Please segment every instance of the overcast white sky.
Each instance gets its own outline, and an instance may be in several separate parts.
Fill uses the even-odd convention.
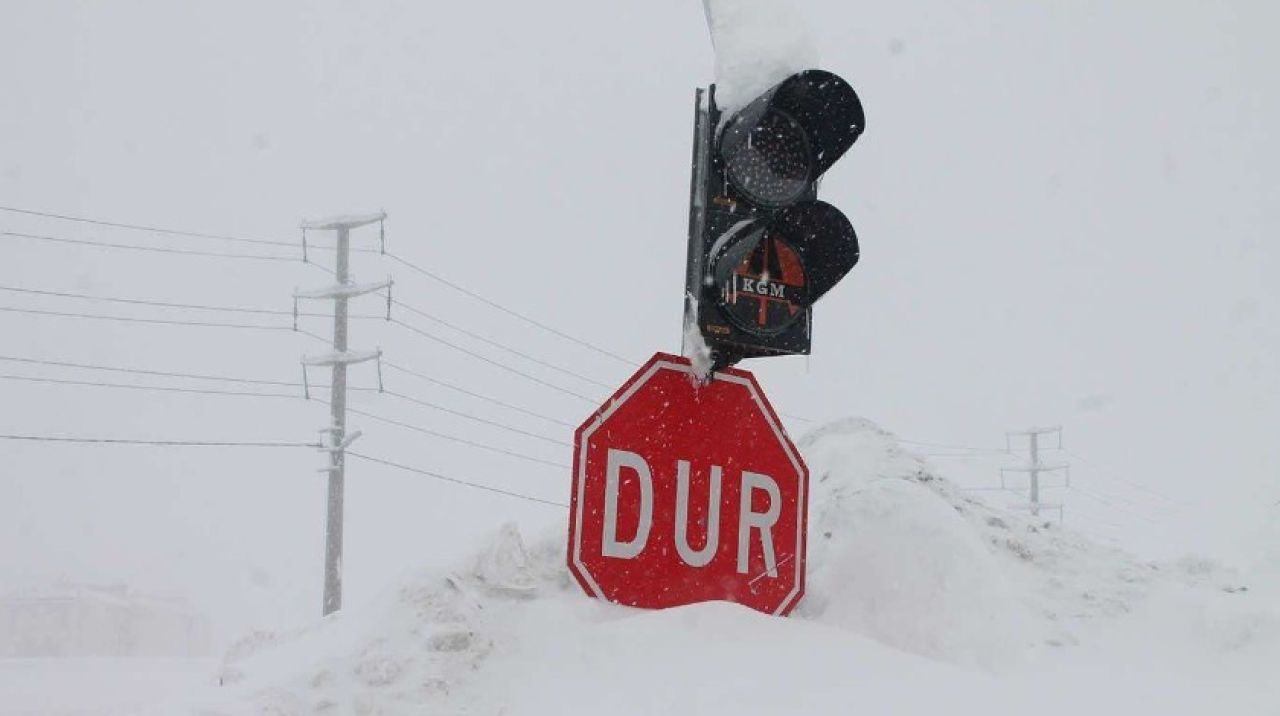
[[[861,414],[910,439],[1000,448],[1005,430],[1060,422],[1084,493],[1068,494],[1068,511],[1145,550],[1242,556],[1280,495],[1280,291],[1275,280],[1280,193],[1274,2],[862,2],[800,1],[825,67],[846,77],[864,98],[869,130],[823,182],[823,197],[848,213],[862,238],[862,264],[817,307],[813,358],[750,363],[783,413],[818,420]],[[303,218],[386,208],[389,248],[478,292],[639,362],[656,350],[679,350],[693,88],[713,80],[713,57],[699,0],[510,3],[324,2],[30,2],[0,9],[0,205],[203,231],[292,240]],[[319,611],[323,505],[322,455],[308,451],[177,451],[0,443],[0,586],[41,585],[57,579],[120,581],[187,594],[226,625],[294,623]],[[0,432],[178,439],[311,440],[326,421],[325,407],[293,400],[166,394],[0,381]],[[349,480],[348,597],[365,600],[404,570],[455,560],[473,537],[510,518],[532,527],[560,517],[554,509],[353,462]],[[174,301],[288,308],[291,291],[325,278],[299,264],[114,252],[3,237],[0,285]],[[288,332],[134,325],[0,314],[4,355],[296,381],[299,355],[314,345]],[[358,278],[397,277],[396,296],[610,387],[626,379],[629,367],[519,323],[376,256],[357,256]],[[508,458],[353,417],[367,453],[551,499],[567,498],[569,470]],[[363,320],[353,327],[353,347],[383,346],[392,361],[576,424],[592,405],[523,380],[389,325]],[[364,394],[355,406],[562,464],[570,450]],[[213,250],[244,248],[0,213],[0,231]],[[397,390],[569,442],[571,429],[464,398],[402,374],[386,373]],[[606,388],[533,365],[418,318],[416,324],[593,398]],[[191,315],[0,293],[0,306],[187,318]],[[937,458],[940,469],[967,484],[994,484],[999,460]],[[132,377],[4,364],[0,373],[128,382]],[[374,371],[359,369],[353,381],[372,386]],[[377,229],[356,236],[372,247]]]

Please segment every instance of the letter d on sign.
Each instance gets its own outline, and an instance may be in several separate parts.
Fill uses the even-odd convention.
[[[627,451],[610,448],[607,455],[602,555],[606,557],[629,559],[636,557],[643,551],[652,525],[653,505],[653,488],[650,468],[640,455]],[[641,494],[639,519],[635,536],[630,542],[618,542],[617,537],[618,503],[620,487],[620,474],[623,467],[633,470],[639,479]]]

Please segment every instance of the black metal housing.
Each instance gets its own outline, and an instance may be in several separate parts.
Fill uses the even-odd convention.
[[[857,263],[859,250],[853,227],[838,209],[817,199],[817,181],[852,145],[864,130],[864,112],[855,92],[842,78],[822,70],[807,70],[786,79],[725,119],[715,103],[715,86],[697,90],[690,209],[689,242],[686,282],[686,316],[690,316],[711,348],[717,367],[729,366],[742,358],[811,353],[811,307]],[[788,321],[758,329],[733,316],[724,303],[726,282],[734,269],[760,242],[771,236],[783,239],[803,260],[804,285],[790,293],[803,308]],[[759,182],[732,171],[730,163],[745,149],[754,153],[737,167],[767,173]],[[803,133],[803,140],[792,136],[796,127]],[[805,156],[795,154],[802,146]]]

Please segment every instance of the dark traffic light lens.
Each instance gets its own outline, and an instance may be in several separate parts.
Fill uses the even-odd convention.
[[[722,151],[729,181],[752,201],[771,206],[782,206],[797,200],[807,189],[812,178],[812,158],[808,140],[801,126],[791,117],[782,111],[770,110],[755,125],[744,131],[740,126],[731,126],[726,129]]]
[[[759,221],[754,227],[724,247],[714,259],[713,275],[719,290],[719,303],[726,317],[744,331],[759,336],[775,335],[787,329],[804,315],[808,305],[806,272],[802,257],[795,246],[779,233],[770,231]]]

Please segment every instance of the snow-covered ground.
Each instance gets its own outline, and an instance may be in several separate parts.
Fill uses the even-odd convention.
[[[206,659],[158,658],[43,658],[39,659],[0,659],[0,716],[115,716],[124,714],[164,712],[160,705],[185,698],[213,678],[216,661]]]
[[[792,619],[771,618],[732,604],[711,603],[659,612],[631,610],[588,599],[564,569],[564,526],[556,525],[528,543],[514,526],[500,527],[489,544],[449,573],[424,573],[391,591],[375,606],[346,612],[295,634],[254,634],[233,647],[206,686],[187,696],[185,712],[200,714],[299,714],[850,713],[1080,713],[1280,713],[1280,595],[1274,575],[1239,574],[1202,558],[1151,564],[1052,524],[999,510],[960,490],[869,421],[849,420],[822,427],[799,441],[811,468],[810,575],[807,597]]]

